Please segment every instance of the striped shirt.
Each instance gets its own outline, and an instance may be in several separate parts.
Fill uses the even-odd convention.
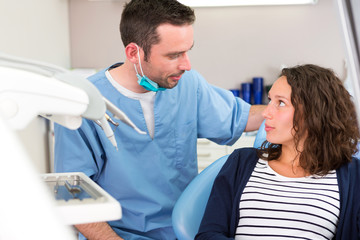
[[[245,188],[240,200],[239,209],[239,222],[236,231],[235,239],[264,239],[268,240],[273,239],[307,239],[311,240],[318,239],[331,239],[335,235],[340,209],[338,184],[335,170],[322,177],[316,176],[311,176],[299,178],[292,178],[281,176],[269,167],[268,162],[260,158]]]

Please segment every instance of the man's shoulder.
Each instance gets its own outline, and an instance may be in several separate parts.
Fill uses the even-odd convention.
[[[185,72],[182,77],[182,81],[183,80],[189,84],[194,84],[198,82],[199,81],[204,80],[204,79],[200,73],[199,73],[195,70],[191,69],[190,71],[185,71]]]
[[[190,71],[185,71],[185,72],[180,80],[178,85],[177,87],[178,91],[182,92],[183,94],[186,90],[186,92],[193,92],[193,91],[197,92],[199,88],[200,89],[205,89],[209,86],[210,86],[205,79],[200,73],[195,70],[191,69]]]
[[[124,63],[121,62],[118,62],[108,67],[101,70],[100,70],[94,74],[88,77],[88,80],[92,82],[92,83],[96,85],[97,83],[102,82],[106,79],[107,79],[106,74],[105,74],[107,70],[110,70],[120,66]]]
[[[101,70],[94,74],[88,77],[88,80],[94,84],[95,84],[100,81],[103,81],[106,77],[105,73],[107,69],[102,69],[104,70]]]

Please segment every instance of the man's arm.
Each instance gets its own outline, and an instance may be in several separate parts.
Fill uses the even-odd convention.
[[[252,105],[250,109],[248,120],[245,130],[245,132],[253,131],[258,130],[260,126],[264,119],[262,115],[262,114],[266,107],[266,105]]]
[[[112,229],[108,223],[104,222],[97,222],[99,223],[79,224],[74,226],[89,240],[123,240],[123,238],[119,237]]]

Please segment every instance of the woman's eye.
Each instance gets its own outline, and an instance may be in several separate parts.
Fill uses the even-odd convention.
[[[281,107],[285,106],[285,103],[281,101],[279,103],[280,108]]]

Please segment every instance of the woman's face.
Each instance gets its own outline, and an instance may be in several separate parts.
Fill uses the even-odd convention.
[[[267,134],[266,138],[268,142],[275,144],[290,145],[294,145],[294,132],[293,128],[294,108],[291,102],[291,88],[287,81],[286,77],[283,76],[276,80],[271,89],[268,96],[270,101],[267,107],[263,113],[265,120],[265,130]]]

